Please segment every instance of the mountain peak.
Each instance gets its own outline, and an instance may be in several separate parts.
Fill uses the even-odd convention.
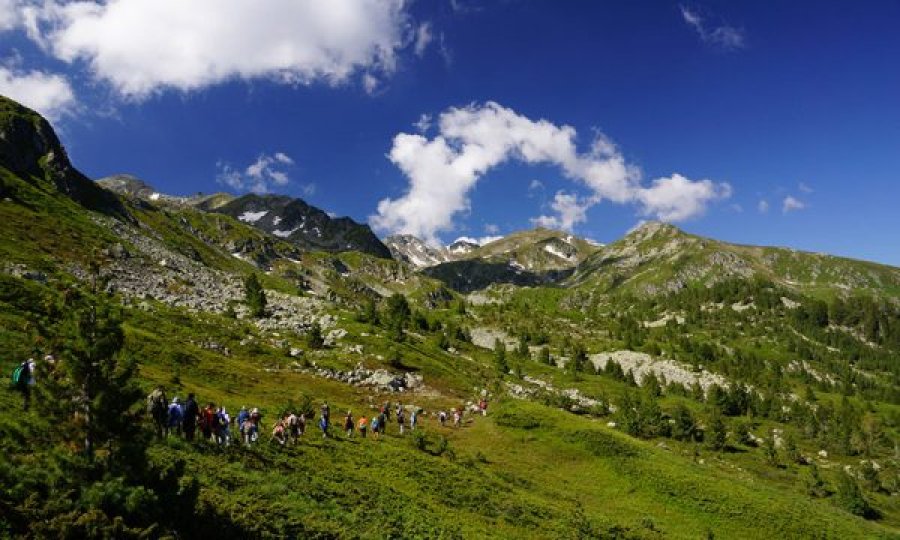
[[[49,122],[38,113],[8,98],[0,96],[0,161],[3,167],[18,175],[29,183],[51,182],[57,191],[71,198],[86,208],[120,216],[127,215],[119,200],[115,196],[94,183],[72,166],[65,150]]]

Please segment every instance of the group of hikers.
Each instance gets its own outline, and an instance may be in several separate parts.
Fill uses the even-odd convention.
[[[217,406],[211,402],[201,408],[192,392],[183,403],[177,396],[169,402],[162,387],[157,387],[147,398],[147,408],[160,437],[165,437],[172,433],[179,434],[189,441],[195,440],[198,428],[202,438],[226,446],[232,443],[232,430],[235,426],[241,442],[248,446],[259,440],[262,426],[262,415],[258,408],[242,407],[234,420],[224,406]],[[270,441],[283,445],[295,444],[304,436],[310,423],[315,421],[314,414],[310,411],[287,410],[273,423]],[[387,426],[391,421],[391,403],[386,401],[370,419],[363,415],[356,419],[349,409],[343,417],[342,428],[348,438],[356,434],[365,439],[369,433],[376,439],[385,434]],[[406,407],[401,403],[397,403],[394,409],[394,419],[402,436],[407,429],[414,430],[418,427],[420,418],[426,412],[418,407]],[[329,438],[332,425],[330,406],[326,401],[321,406],[317,424],[323,438]],[[449,412],[441,410],[435,415],[443,428],[451,419],[453,427],[461,427],[463,417],[463,408],[453,408]],[[472,412],[485,415],[487,410],[487,401],[482,398]]]
[[[162,387],[157,387],[147,397],[147,411],[150,415],[160,437],[166,437],[172,432],[189,441],[196,440],[198,429],[202,438],[227,446],[233,441],[232,430],[235,426],[241,442],[248,446],[260,439],[262,416],[258,408],[242,407],[234,419],[223,406],[217,406],[211,402],[202,407],[191,392],[183,402],[176,396],[169,401]],[[388,425],[391,421],[392,406],[390,402],[384,402],[370,420],[364,414],[355,419],[350,409],[344,415],[341,427],[348,438],[357,433],[364,439],[370,432],[375,439],[385,434]],[[296,443],[306,432],[308,424],[315,421],[313,411],[288,410],[279,417],[272,426],[271,441],[284,445]],[[29,411],[32,390],[35,384],[35,359],[29,359],[15,368],[12,375],[12,385],[23,394],[24,410]],[[418,427],[420,417],[426,412],[418,407],[407,407],[398,402],[394,409],[394,419],[402,436],[407,429],[414,430]],[[461,427],[464,413],[463,407],[437,411],[435,416],[442,427],[451,421],[453,427]],[[317,424],[324,438],[329,438],[332,427],[330,407],[327,402],[322,404]],[[486,415],[487,401],[483,398],[470,409],[472,413]],[[47,355],[44,360],[53,364],[53,356]]]

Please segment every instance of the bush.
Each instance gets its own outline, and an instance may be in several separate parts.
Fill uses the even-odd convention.
[[[846,472],[842,472],[839,476],[835,498],[835,501],[839,507],[852,514],[868,519],[876,519],[880,514],[873,508],[863,495],[861,490],[855,478]]]

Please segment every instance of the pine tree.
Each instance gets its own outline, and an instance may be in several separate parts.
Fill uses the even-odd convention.
[[[321,327],[316,321],[312,325],[306,335],[306,344],[309,349],[320,349],[324,347],[324,340]]]
[[[718,409],[714,408],[708,422],[706,439],[710,447],[714,450],[719,451],[723,450],[726,446],[727,429],[721,414]]]
[[[502,378],[509,372],[509,368],[506,356],[506,346],[499,338],[495,339],[494,350],[494,357],[495,367],[499,376]]]
[[[550,352],[549,347],[543,346],[539,351],[538,357],[540,362],[547,365],[552,365],[552,360]]]
[[[530,352],[527,340],[524,335],[520,337],[517,349],[517,356],[521,359],[530,359]]]
[[[134,444],[141,439],[137,435],[141,410],[137,405],[142,399],[142,393],[135,381],[137,365],[133,360],[119,355],[124,343],[121,312],[107,293],[99,292],[102,288],[95,273],[91,292],[71,290],[67,292],[60,307],[61,320],[48,322],[45,331],[54,351],[55,362],[41,365],[40,408],[44,416],[54,418],[59,427],[52,432],[70,442],[79,444],[88,458],[92,459],[97,449],[107,450],[113,460],[119,456],[128,457]]]
[[[408,324],[412,314],[411,309],[407,300],[401,293],[395,293],[387,299],[384,318],[386,324],[390,330],[391,336],[394,341],[403,341],[405,334],[405,330]]]
[[[245,278],[244,283],[245,302],[249,308],[251,317],[258,318],[265,316],[267,301],[265,293],[255,273],[251,273]]]

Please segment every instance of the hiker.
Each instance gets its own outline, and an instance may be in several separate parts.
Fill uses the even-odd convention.
[[[286,441],[285,438],[285,424],[284,419],[279,419],[273,427],[272,437],[270,441],[273,440],[284,446]]]
[[[293,411],[289,411],[286,422],[287,432],[288,439],[291,444],[295,444],[298,440],[299,436],[299,419]]]
[[[378,429],[379,433],[383,435],[385,431],[388,420],[388,413],[386,412],[379,415],[378,420]]]
[[[238,416],[237,420],[238,424],[238,428],[239,430],[243,424],[244,426],[244,420],[250,419],[250,411],[247,410],[247,407],[241,407],[241,411],[238,411]]]
[[[368,421],[366,417],[362,415],[358,422],[358,428],[361,438],[365,438],[366,436]]]
[[[353,418],[351,412],[349,409],[345,417],[344,429],[348,438],[352,437],[354,426]]]
[[[230,443],[230,427],[231,419],[224,406],[221,406],[218,410],[215,416],[215,434],[216,442],[220,445],[228,446]]]
[[[422,410],[417,407],[413,409],[413,410],[410,417],[410,428],[411,430],[415,430],[417,426],[418,416]]]
[[[330,423],[330,408],[327,402],[324,402],[321,408],[321,417],[324,418],[326,423]]]
[[[157,386],[147,397],[147,411],[154,424],[158,438],[165,438],[168,434],[168,409],[167,405],[168,401],[164,390],[162,386]]]
[[[396,416],[399,427],[399,432],[401,436],[404,434],[404,428],[405,414],[403,409],[399,405]]]
[[[254,432],[255,428],[253,423],[251,420],[249,415],[247,415],[243,422],[239,425],[239,429],[243,442],[248,448],[254,439]]]
[[[184,407],[182,425],[185,439],[189,441],[193,441],[197,425],[197,421],[200,416],[200,410],[193,393],[189,393]]]
[[[35,384],[35,374],[36,364],[34,358],[29,358],[14,369],[12,376],[12,382],[14,387],[23,394],[23,410],[27,412],[30,407],[31,396],[32,388]]]
[[[462,416],[462,412],[461,409],[453,408],[451,412],[452,412],[453,419],[454,423],[454,427],[459,428],[461,425]]]
[[[215,428],[216,418],[216,410],[214,405],[211,401],[202,411],[200,427],[204,439],[212,439]]]
[[[304,436],[307,425],[307,420],[305,412],[301,412],[298,418],[298,428],[299,436]]]
[[[390,419],[390,402],[386,401],[382,407],[381,411],[380,412],[385,416],[385,420],[389,421]]]
[[[442,427],[446,427],[445,426],[447,419],[447,415],[446,411],[442,410],[438,412],[438,416],[439,422]]]
[[[322,431],[323,435],[323,439],[328,438],[329,421],[327,415],[322,415],[319,422],[319,426]]]
[[[183,412],[183,408],[178,397],[177,396],[172,399],[167,411],[167,433],[173,431],[180,431],[182,424],[184,414]]]
[[[250,414],[248,419],[250,423],[251,428],[248,433],[248,435],[250,442],[255,442],[259,437],[261,421],[262,416],[258,408],[253,408]]]
[[[373,438],[377,440],[379,438],[380,420],[383,416],[383,414],[379,414],[372,419],[371,427],[373,436]]]
[[[479,402],[478,406],[480,412],[482,416],[486,416],[487,408],[488,405],[486,400],[483,397]]]

